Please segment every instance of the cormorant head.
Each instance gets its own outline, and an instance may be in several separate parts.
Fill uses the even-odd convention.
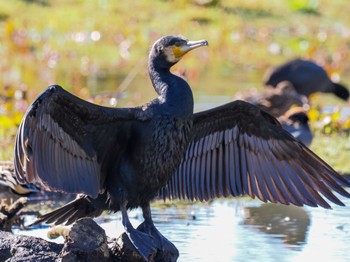
[[[298,122],[302,124],[307,125],[309,121],[309,119],[305,110],[301,107],[293,107],[287,111],[284,116],[288,119],[289,119],[294,122]]]
[[[169,68],[178,62],[188,52],[198,47],[209,45],[206,40],[194,41],[190,41],[180,36],[165,36],[156,41],[153,46],[150,53],[150,61],[152,61],[154,66],[164,68]]]
[[[300,112],[299,113],[295,113],[288,118],[294,122],[298,122],[305,125],[308,124],[309,120],[309,119],[306,113]]]

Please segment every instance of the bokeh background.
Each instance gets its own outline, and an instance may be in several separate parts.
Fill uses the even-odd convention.
[[[349,55],[350,33],[349,2],[345,0],[326,1],[316,0],[261,1],[255,0],[234,1],[226,0],[182,0],[176,1],[158,0],[154,1],[68,0],[14,0],[0,2],[0,138],[0,159],[12,160],[14,136],[18,125],[29,103],[50,84],[58,84],[81,97],[103,105],[116,106],[132,106],[141,104],[151,99],[156,95],[149,80],[146,66],[148,53],[153,42],[162,35],[180,34],[190,39],[208,39],[210,48],[201,48],[192,53],[176,66],[175,71],[186,76],[195,93],[196,111],[232,100],[236,92],[252,88],[263,89],[262,79],[266,69],[295,57],[300,57],[314,60],[325,68],[333,80],[350,83],[350,71]],[[347,116],[341,114],[348,105],[330,95],[319,95],[313,102],[313,126],[319,134],[310,147],[341,172],[350,173],[348,133],[350,122]],[[324,114],[331,115],[331,122],[323,123]],[[319,107],[328,108],[322,111]]]
[[[92,102],[108,106],[136,106],[148,101],[156,96],[148,76],[147,67],[148,51],[155,40],[164,35],[182,35],[192,40],[207,39],[210,47],[194,50],[174,67],[174,72],[185,76],[194,91],[195,101],[195,110],[201,110],[233,100],[236,93],[251,89],[263,90],[263,77],[266,69],[296,57],[311,59],[323,66],[334,81],[350,86],[350,64],[349,59],[350,37],[350,2],[346,0],[272,0],[268,1],[250,0],[154,0],[124,1],[102,0],[0,0],[0,160],[12,160],[16,130],[26,109],[39,93],[52,84],[59,84],[71,92]],[[286,214],[269,217],[272,213],[269,209],[263,214],[257,213],[255,201],[242,209],[242,201],[196,207],[185,206],[186,214],[193,212],[199,219],[187,223],[197,226],[185,228],[172,208],[167,218],[164,209],[156,211],[158,225],[167,236],[175,241],[182,254],[191,253],[190,257],[204,255],[208,259],[209,249],[202,249],[211,239],[214,247],[221,240],[219,251],[223,254],[234,246],[233,254],[239,254],[237,261],[256,260],[255,252],[244,247],[248,246],[259,252],[261,261],[294,261],[287,257],[300,257],[300,261],[311,260],[321,254],[323,258],[332,261],[347,261],[350,226],[348,222],[348,210],[340,208],[328,213],[322,210],[299,209],[304,220],[301,226],[301,239],[295,219],[288,208]],[[310,148],[342,174],[350,174],[349,105],[331,95],[314,95],[309,115],[315,137]],[[254,224],[254,230],[273,234],[273,222],[276,216],[279,222],[277,227],[285,231],[276,233],[278,240],[268,238],[261,233],[253,234],[244,225]],[[289,241],[289,235],[295,240],[292,246],[284,247]],[[211,261],[218,259],[215,251]],[[271,226],[266,227],[265,215]],[[223,236],[230,240],[222,242]],[[281,237],[284,241],[283,245],[279,243]],[[232,251],[227,257],[233,257]]]

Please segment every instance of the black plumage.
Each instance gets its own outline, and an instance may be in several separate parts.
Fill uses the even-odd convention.
[[[307,146],[310,146],[313,139],[313,134],[309,125],[309,119],[304,109],[299,107],[294,107],[289,110],[282,116],[278,119],[281,124],[283,129],[284,129],[294,136],[296,138],[302,142]]]
[[[313,137],[309,124],[309,120],[304,108],[309,107],[307,98],[303,95],[297,93],[293,85],[288,81],[282,81],[274,88],[266,88],[259,92],[253,89],[247,92],[236,93],[235,99],[241,99],[252,104],[257,106],[261,109],[270,114],[278,119],[284,129],[301,141],[307,146],[311,144]]]
[[[298,106],[299,107],[307,107],[308,100],[305,96],[300,94],[296,91],[294,86],[288,81],[283,81],[278,83],[276,87],[270,87],[260,91],[253,89],[247,91],[239,92],[235,95],[235,99],[243,100],[251,104],[255,105],[277,118],[283,115],[292,107]]]
[[[350,196],[340,185],[350,185],[347,181],[304,145],[281,128],[280,124],[274,117],[254,106],[242,101],[237,101],[206,111],[194,114],[194,119],[190,142],[186,152],[175,175],[168,182],[161,195],[165,198],[176,199],[207,200],[219,197],[248,195],[253,198],[257,197],[264,202],[268,202],[287,204],[291,203],[298,206],[308,205],[330,208],[329,204],[322,198],[322,194],[329,200],[339,205],[343,205],[341,201],[332,193],[332,189],[345,196]]]
[[[265,85],[270,86],[276,87],[280,82],[285,81],[290,81],[295,88],[297,92],[308,97],[312,94],[318,92],[328,93],[332,93],[338,97],[344,100],[348,100],[349,96],[349,92],[347,88],[341,84],[333,82],[328,76],[326,71],[323,68],[312,61],[308,60],[300,59],[294,59],[269,70],[264,77],[264,81]]]
[[[193,115],[193,98],[191,90],[185,80],[172,74],[169,69],[186,53],[199,46],[207,45],[206,41],[191,42],[181,37],[167,36],[157,41],[151,49],[149,59],[149,71],[152,83],[159,96],[147,104],[136,108],[108,108],[95,105],[79,99],[58,86],[51,86],[38,97],[28,110],[19,128],[15,149],[15,165],[18,178],[24,182],[40,181],[49,188],[72,193],[82,193],[79,198],[52,212],[38,218],[38,222],[71,223],[83,216],[98,216],[104,210],[121,211],[123,224],[131,241],[145,259],[156,249],[172,249],[173,245],[163,237],[153,225],[149,202],[157,195],[166,198],[211,199],[215,197],[248,195],[276,203],[330,207],[321,195],[338,205],[344,205],[330,190],[334,190],[346,197],[350,196],[339,184],[349,186],[350,184],[307,148],[282,129],[275,118],[254,106],[242,101],[237,101]],[[125,210],[139,206],[142,208],[145,221],[135,230],[131,225]]]

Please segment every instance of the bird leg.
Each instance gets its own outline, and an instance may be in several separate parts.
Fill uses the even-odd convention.
[[[154,225],[151,215],[151,211],[149,203],[148,204],[142,207],[144,222],[140,224],[137,228],[137,229],[150,235],[153,237],[154,244],[157,248],[158,250],[162,251],[163,254],[169,254],[169,255],[177,258],[179,255],[179,253],[177,249],[173,243],[172,243],[161,234]]]
[[[135,229],[132,225],[129,219],[127,212],[127,202],[126,202],[121,205],[122,221],[126,233],[132,244],[143,258],[146,261],[148,261],[149,257],[156,253],[156,248],[153,243],[153,239],[152,236],[148,235],[148,234]]]

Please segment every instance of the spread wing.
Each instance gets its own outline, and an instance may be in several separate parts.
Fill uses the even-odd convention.
[[[291,203],[298,206],[304,205],[330,207],[322,196],[339,205],[344,205],[332,192],[333,190],[346,197],[350,196],[340,185],[350,186],[350,184],[327,164],[305,146],[281,128],[277,120],[265,112],[252,105],[242,101],[237,101],[206,111],[194,114],[194,124],[191,141],[179,167],[175,174],[161,191],[161,197],[173,199],[208,200],[218,197],[250,195],[252,198],[257,197],[264,202],[269,201],[275,203],[279,202],[285,204]]]
[[[30,183],[38,180],[51,189],[74,193],[85,193],[95,198],[102,189],[105,177],[104,168],[111,159],[109,148],[114,147],[113,159],[118,159],[118,154],[122,153],[127,142],[131,122],[135,119],[135,109],[118,109],[99,106],[83,100],[71,94],[58,86],[52,86],[47,89],[35,100],[26,113],[21,123],[17,134],[15,148],[15,169],[16,175],[20,182]]]

